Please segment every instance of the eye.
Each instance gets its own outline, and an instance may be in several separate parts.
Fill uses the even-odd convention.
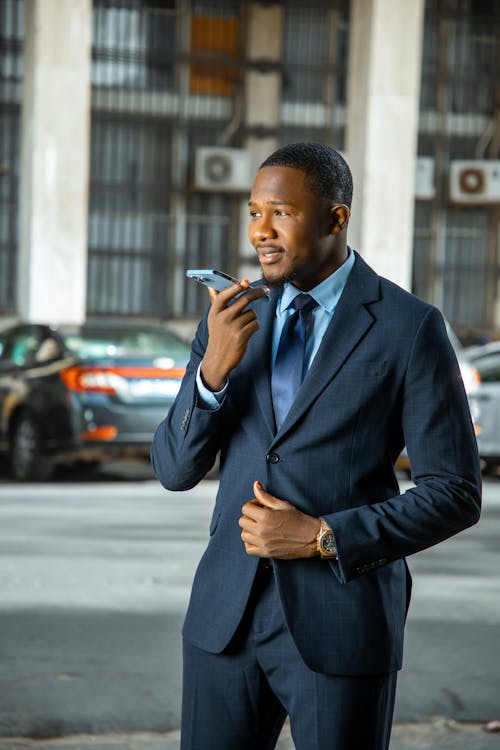
[[[283,209],[278,209],[280,210],[276,210],[275,214],[278,216],[287,216],[289,215],[288,212]]]
[[[259,212],[255,210],[251,210],[249,213],[250,217],[252,218],[256,218],[260,216],[261,215]]]

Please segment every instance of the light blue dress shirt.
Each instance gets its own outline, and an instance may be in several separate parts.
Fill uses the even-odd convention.
[[[319,303],[310,313],[306,335],[306,346],[304,360],[304,375],[309,368],[317,353],[324,335],[331,320],[355,262],[355,254],[349,247],[349,255],[345,262],[334,272],[315,287],[307,292]],[[272,367],[274,365],[283,326],[286,320],[295,311],[290,305],[293,299],[302,292],[290,283],[286,283],[277,304],[272,343]],[[215,393],[206,388],[202,380],[199,366],[196,380],[199,398],[203,407],[216,410],[222,403],[228,384],[220,391]]]

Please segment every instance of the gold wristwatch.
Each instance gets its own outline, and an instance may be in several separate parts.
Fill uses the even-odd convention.
[[[319,518],[321,526],[316,539],[317,543],[317,550],[321,557],[325,559],[337,558],[337,551],[333,532],[324,519]]]

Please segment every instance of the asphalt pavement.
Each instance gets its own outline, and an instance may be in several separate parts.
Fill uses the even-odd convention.
[[[421,724],[398,724],[394,726],[389,750],[497,750],[500,746],[500,734],[489,734],[484,732],[482,724],[460,724],[444,717],[436,717],[432,722]],[[0,750],[179,750],[180,735],[178,731],[166,733],[143,733],[96,735],[76,735],[62,738],[39,740],[24,738],[0,738]],[[275,750],[295,750],[288,726],[285,727]]]
[[[115,476],[66,478],[44,485],[13,485],[0,473],[0,665],[0,750],[31,748],[43,750],[179,750],[180,629],[194,569],[203,546],[217,483],[206,481],[189,493],[165,493],[149,476],[125,478],[122,470]],[[414,592],[407,628],[404,671],[400,674],[391,749],[487,750],[500,747],[500,734],[485,734],[484,722],[500,717],[500,665],[498,661],[498,635],[500,631],[500,582],[498,574],[498,541],[500,534],[500,480],[486,481],[483,518],[477,526],[440,545],[409,559],[414,578]],[[289,729],[286,725],[277,750],[293,750]]]

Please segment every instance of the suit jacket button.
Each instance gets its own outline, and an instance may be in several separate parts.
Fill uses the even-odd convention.
[[[268,463],[275,464],[279,462],[280,458],[278,454],[276,453],[271,453],[267,454],[266,459]]]

